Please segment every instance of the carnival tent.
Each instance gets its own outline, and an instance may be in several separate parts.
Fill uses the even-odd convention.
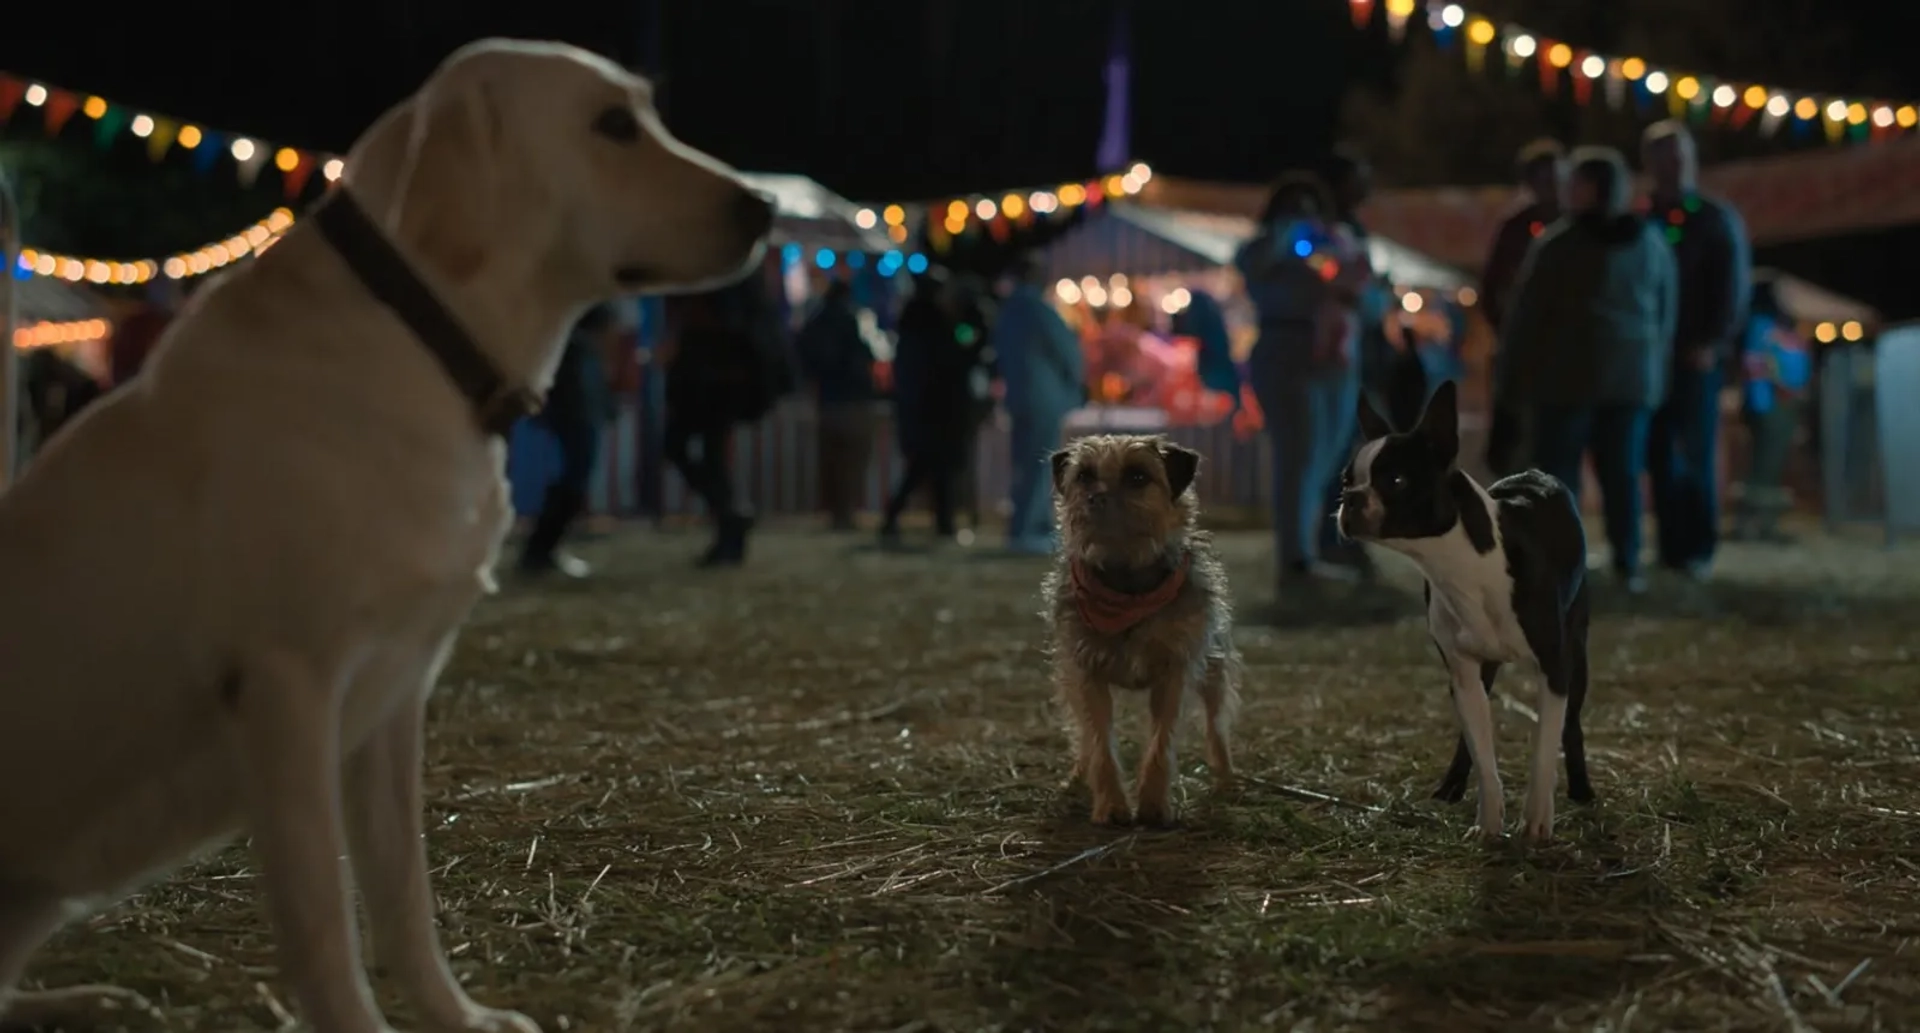
[[[882,252],[897,247],[879,230],[862,229],[856,222],[859,206],[806,176],[772,173],[741,173],[741,178],[750,185],[771,195],[775,200],[778,212],[772,239],[775,245],[791,244],[840,251]]]
[[[1842,295],[1801,278],[1777,270],[1757,269],[1755,274],[1771,276],[1782,307],[1794,320],[1811,323],[1835,323],[1858,322],[1867,326],[1877,326],[1881,321],[1881,313],[1865,303]]]
[[[1104,280],[1114,275],[1141,276],[1208,271],[1229,264],[1236,250],[1254,231],[1253,220],[1242,215],[1123,202],[1109,202],[1101,212],[1044,250],[1043,257],[1050,277],[1076,279],[1089,275]],[[1375,235],[1370,248],[1373,265],[1401,287],[1455,290],[1469,283],[1465,275],[1397,242]]]

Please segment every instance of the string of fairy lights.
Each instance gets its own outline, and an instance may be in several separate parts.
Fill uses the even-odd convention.
[[[1882,140],[1920,127],[1920,105],[1910,101],[1828,94],[1661,66],[1640,56],[1605,54],[1510,23],[1499,22],[1451,0],[1429,0],[1425,4],[1427,26],[1440,47],[1460,46],[1470,71],[1485,73],[1490,52],[1498,54],[1504,74],[1516,79],[1531,62],[1542,92],[1554,96],[1565,81],[1577,103],[1590,104],[1597,83],[1608,106],[1618,109],[1630,104],[1648,111],[1664,103],[1666,116],[1722,125],[1738,131],[1755,124],[1763,135],[1772,136],[1784,127],[1801,134],[1821,126],[1829,143]],[[1376,19],[1376,8],[1382,8],[1390,36],[1400,42],[1421,4],[1416,0],[1346,0],[1356,28],[1366,30]]]

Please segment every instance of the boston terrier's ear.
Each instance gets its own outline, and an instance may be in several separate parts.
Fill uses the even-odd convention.
[[[1357,408],[1359,424],[1365,439],[1370,441],[1385,437],[1394,432],[1388,420],[1375,409],[1367,392],[1363,389],[1360,393]]]
[[[1158,449],[1168,480],[1170,495],[1177,500],[1194,481],[1201,458],[1198,452],[1170,443],[1162,443]]]
[[[1458,458],[1459,444],[1457,388],[1454,380],[1444,380],[1428,401],[1418,424],[1417,433],[1429,442],[1438,457],[1450,462]]]
[[[1067,449],[1061,449],[1052,453],[1050,458],[1053,486],[1056,493],[1063,492],[1066,476],[1072,463],[1072,452]]]

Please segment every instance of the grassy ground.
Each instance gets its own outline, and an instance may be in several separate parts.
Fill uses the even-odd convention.
[[[522,1007],[551,1030],[1420,1030],[1920,1030],[1920,553],[1821,539],[1791,552],[1730,548],[1712,587],[1657,582],[1649,601],[1600,595],[1588,733],[1599,804],[1562,813],[1559,843],[1536,851],[1467,841],[1472,806],[1430,802],[1455,734],[1441,671],[1416,617],[1417,586],[1389,559],[1394,588],[1293,599],[1273,613],[1259,535],[1227,535],[1250,674],[1237,744],[1244,786],[1222,799],[1200,778],[1196,732],[1182,757],[1185,828],[1158,833],[1096,831],[1061,784],[1068,762],[1044,675],[1036,595],[1040,565],[963,549],[895,556],[800,532],[763,537],[748,569],[697,578],[683,567],[698,538],[631,530],[587,549],[606,574],[592,585],[510,589],[480,611],[436,700],[430,755],[431,846],[455,965],[484,1002]],[[165,1003],[172,1029],[272,1030],[284,1017],[249,856],[238,847],[57,940],[32,971],[46,983],[114,979]],[[1517,818],[1533,687],[1511,678],[1496,709],[1511,818]]]

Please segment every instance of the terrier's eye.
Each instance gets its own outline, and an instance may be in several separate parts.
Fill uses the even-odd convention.
[[[641,130],[637,118],[629,108],[616,106],[603,110],[595,119],[592,126],[593,131],[597,134],[619,143],[632,143],[639,139]]]
[[[1399,490],[1405,487],[1408,482],[1408,478],[1403,474],[1394,474],[1388,480],[1388,487],[1393,490]]]
[[[1135,468],[1128,471],[1126,475],[1126,481],[1128,485],[1136,488],[1145,486],[1151,483],[1152,478],[1143,470]]]
[[[1096,480],[1096,474],[1091,468],[1083,467],[1077,472],[1076,479],[1081,485],[1092,485]]]

